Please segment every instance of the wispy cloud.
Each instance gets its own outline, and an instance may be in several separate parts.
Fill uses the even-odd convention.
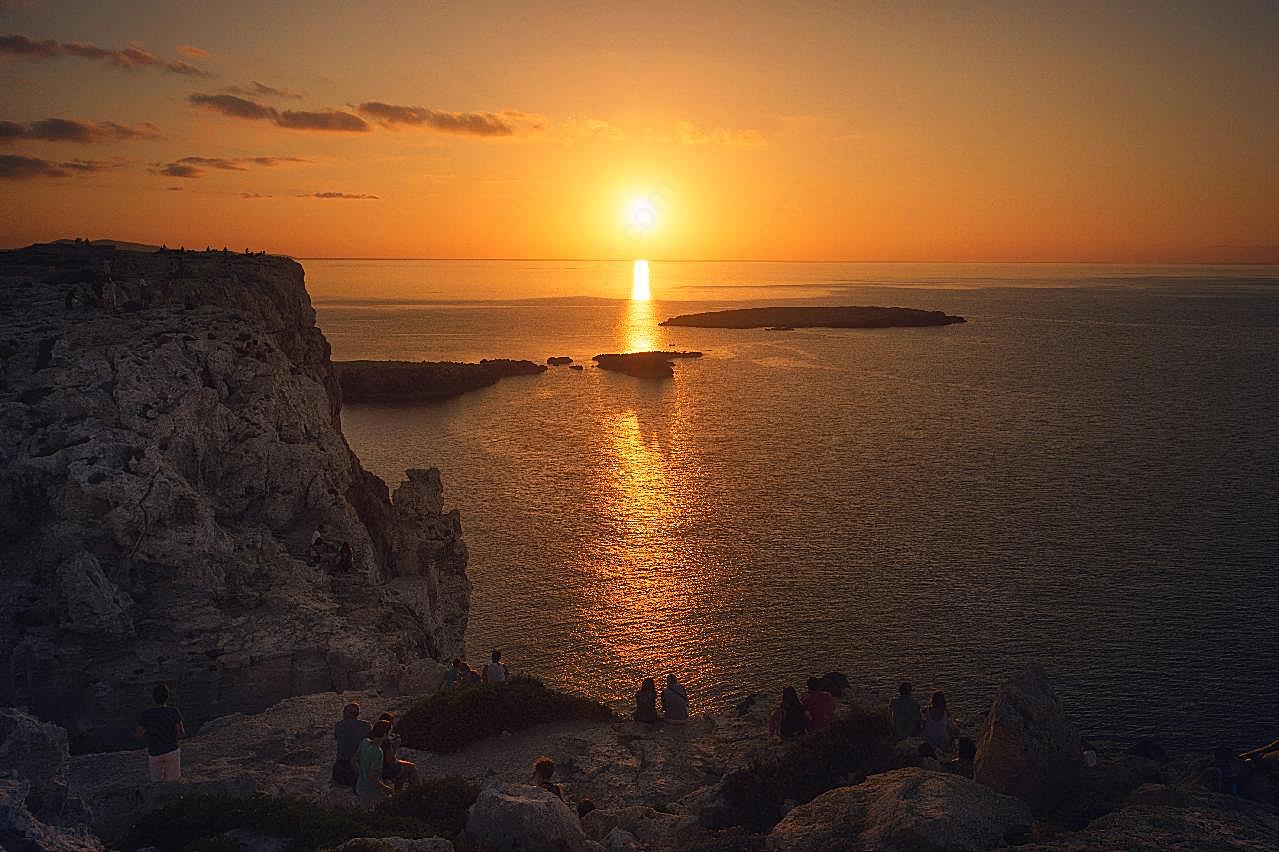
[[[162,176],[181,178],[197,178],[206,174],[208,169],[227,171],[248,171],[251,166],[270,167],[286,163],[306,163],[306,159],[295,157],[269,157],[225,158],[190,156],[165,164],[158,164],[150,170]]]
[[[765,138],[755,129],[732,129],[719,126],[704,128],[687,121],[681,121],[677,126],[677,131],[673,140],[682,145],[699,147],[703,146],[748,147],[767,145]]]
[[[203,49],[193,45],[178,45],[176,49],[178,53],[182,54],[190,58],[202,60],[210,58],[210,53]]]
[[[309,111],[278,110],[268,105],[235,95],[194,93],[187,98],[190,103],[227,116],[251,120],[264,120],[289,129],[347,132],[366,132],[371,129],[367,122],[355,114],[335,110]]]
[[[16,155],[0,155],[0,179],[60,178],[103,171],[117,166],[118,162],[79,160],[55,162],[41,158]]]
[[[360,113],[390,128],[401,126],[423,126],[445,133],[486,137],[511,136],[522,127],[539,129],[545,126],[546,120],[539,115],[512,110],[504,110],[500,112],[453,112],[417,106],[396,105],[371,101],[359,104],[357,108]]]
[[[612,142],[618,142],[625,141],[627,137],[624,131],[619,127],[605,120],[590,118],[582,119],[572,118],[562,124],[563,133],[570,137]]]
[[[300,99],[304,96],[299,92],[287,88],[270,86],[257,81],[251,81],[248,86],[230,86],[224,91],[229,94],[250,97],[272,97],[279,98]]]
[[[358,200],[378,200],[380,196],[369,194],[357,194],[329,191],[304,193],[297,196],[304,198],[329,199]]]
[[[211,76],[208,72],[179,59],[166,60],[135,44],[120,49],[106,48],[88,42],[77,42],[61,43],[51,39],[39,41],[20,34],[0,35],[0,56],[11,56],[35,60],[55,58],[61,56],[71,56],[93,61],[99,61],[128,70],[152,67],[187,76]]]
[[[25,124],[9,121],[0,121],[0,144],[24,140],[62,141],[82,144],[131,139],[156,139],[160,137],[159,128],[148,121],[132,127],[111,121],[91,122],[62,118],[50,118]]]

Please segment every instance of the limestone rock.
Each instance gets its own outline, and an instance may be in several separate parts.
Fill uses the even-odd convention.
[[[587,814],[581,821],[582,827],[589,837],[602,843],[606,848],[610,848],[608,839],[610,835],[620,832],[640,844],[642,849],[669,848],[674,846],[674,836],[681,817],[640,805],[635,805],[612,810],[598,809]]]
[[[974,778],[979,782],[999,792],[1020,797],[1037,807],[1068,796],[1078,785],[1083,767],[1082,747],[1078,731],[1067,718],[1061,704],[1054,694],[1042,667],[1032,663],[1019,678],[1002,686],[998,691],[978,743]]]
[[[470,841],[491,852],[532,852],[543,850],[550,852],[584,852],[591,847],[575,813],[557,796],[539,787],[511,784],[497,784],[484,789],[468,815],[465,832]]]
[[[438,837],[426,838],[380,837],[376,838],[355,838],[337,846],[335,852],[453,852],[454,848],[453,844],[445,838]]]
[[[27,782],[16,779],[0,779],[0,849],[25,850],[29,852],[98,852],[104,848],[101,842],[82,826],[69,828],[53,826],[45,823],[30,812],[25,803],[30,794],[30,786]]]
[[[1159,785],[1145,785],[1133,794],[1123,808],[1094,820],[1083,830],[1053,837],[1049,842],[1020,847],[1025,852],[1046,852],[1050,850],[1068,850],[1072,852],[1108,852],[1119,849],[1135,852],[1164,852],[1168,850],[1271,850],[1279,848],[1279,811],[1241,798]]]
[[[86,245],[0,251],[0,703],[21,706],[68,729],[75,750],[133,746],[133,728],[155,682],[168,681],[191,730],[210,717],[261,709],[291,695],[394,684],[399,667],[424,659],[446,659],[460,654],[469,608],[467,554],[456,512],[445,512],[438,472],[413,471],[393,499],[385,483],[362,468],[342,436],[337,378],[304,285],[302,267],[287,258],[208,252],[122,252]],[[313,561],[310,536],[323,524],[331,547],[349,542],[354,565],[345,568],[331,549]],[[90,295],[105,282],[104,263],[128,303],[118,312]],[[89,294],[87,307],[67,308],[68,289]]]
[[[1019,800],[999,794],[959,776],[906,767],[870,777],[859,785],[834,789],[790,811],[768,836],[768,849],[820,852],[833,849],[926,850],[975,850],[1001,845],[1027,832],[1032,820],[1028,807]]]

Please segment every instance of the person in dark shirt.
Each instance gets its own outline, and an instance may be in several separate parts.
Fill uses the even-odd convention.
[[[343,718],[335,724],[334,732],[337,746],[335,761],[331,777],[334,782],[346,786],[354,786],[357,780],[356,755],[362,741],[367,738],[371,730],[370,724],[358,718],[362,709],[355,703],[349,703],[343,709]]]
[[[400,738],[398,734],[387,734],[382,743],[382,748],[384,757],[382,775],[384,780],[391,783],[397,792],[413,783],[416,778],[416,771],[414,762],[397,757],[397,750],[400,744]],[[387,721],[394,729],[395,719],[393,714],[386,712],[379,717],[379,721]]]
[[[150,779],[155,782],[178,781],[181,775],[180,752],[177,739],[187,736],[183,719],[178,709],[168,706],[170,695],[169,687],[161,682],[153,689],[153,697],[156,706],[150,707],[141,714],[136,734],[139,739],[146,739]]]
[[[554,761],[548,756],[539,756],[533,764],[532,781],[533,785],[546,790],[561,799],[565,799],[562,788],[551,780],[554,775],[556,768]]]

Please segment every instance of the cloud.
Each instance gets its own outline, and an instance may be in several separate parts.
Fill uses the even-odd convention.
[[[272,97],[296,99],[301,99],[304,95],[291,89],[269,86],[257,81],[251,81],[248,86],[231,86],[225,90],[228,94],[252,97]]]
[[[157,67],[173,73],[191,76],[211,76],[208,72],[180,60],[165,61],[138,45],[131,45],[122,49],[106,48],[86,42],[60,43],[54,40],[37,41],[25,35],[11,34],[6,36],[0,36],[0,56],[6,55],[38,60],[63,56],[72,56],[94,61],[100,61],[128,70],[149,67]]]
[[[538,130],[546,124],[543,116],[511,110],[499,112],[453,112],[415,106],[396,105],[379,102],[363,102],[357,108],[359,112],[388,127],[393,128],[404,125],[429,127],[444,133],[485,137],[512,136],[523,124]]]
[[[349,132],[367,132],[371,127],[357,115],[336,110],[316,111],[280,111],[264,104],[231,94],[216,94],[194,93],[187,98],[190,103],[227,116],[252,120],[266,120],[289,129]]]
[[[292,129],[350,132],[367,132],[370,128],[368,124],[358,116],[350,113],[333,110],[323,111],[286,111],[275,113],[274,120],[279,126]]]
[[[369,194],[354,194],[341,192],[325,191],[321,192],[305,193],[298,196],[304,198],[331,199],[362,200],[378,200],[380,196]]]
[[[204,49],[191,45],[178,45],[176,49],[178,53],[182,54],[190,58],[203,60],[210,58],[210,53]]]
[[[265,194],[261,194],[252,192],[239,192],[239,197],[243,199],[253,199],[272,198],[273,196]]]
[[[159,128],[148,121],[132,127],[109,121],[95,123],[63,118],[50,118],[25,124],[9,121],[0,121],[0,144],[26,139],[73,142],[82,144],[129,139],[160,139]]]
[[[111,168],[119,164],[100,161],[77,160],[64,162],[53,162],[40,158],[17,155],[0,155],[0,179],[28,179],[42,177],[60,178],[79,174],[92,173]]]
[[[0,55],[18,56],[34,59],[39,59],[51,57],[58,55],[60,45],[54,40],[37,41],[23,35],[12,34],[0,37]]]
[[[705,130],[690,122],[682,121],[678,123],[676,140],[679,144],[698,147],[715,145],[733,147],[752,147],[765,145],[767,140],[755,129],[732,129],[716,126]]]
[[[229,171],[248,171],[250,166],[272,167],[284,163],[305,163],[306,159],[295,157],[269,157],[227,158],[188,156],[164,165],[158,165],[152,169],[153,173],[169,177],[184,178],[197,178],[206,174],[206,169]]]

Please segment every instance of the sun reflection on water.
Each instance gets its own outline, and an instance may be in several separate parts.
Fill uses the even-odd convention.
[[[619,326],[619,340],[620,352],[635,352],[650,351],[659,348],[656,341],[657,323],[654,306],[651,297],[649,265],[647,260],[635,260],[633,266],[631,299],[626,304],[626,309]]]

